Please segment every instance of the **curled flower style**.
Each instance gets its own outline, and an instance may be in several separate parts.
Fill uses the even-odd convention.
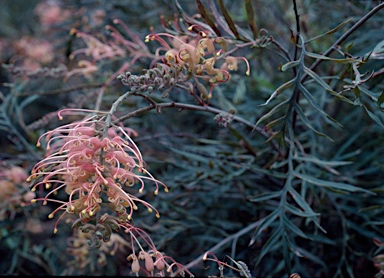
[[[116,220],[122,223],[132,220],[133,211],[138,209],[139,203],[145,206],[149,212],[156,211],[156,217],[160,217],[159,212],[150,204],[130,192],[126,189],[140,183],[139,194],[145,190],[145,181],[152,181],[155,185],[154,195],[158,194],[160,184],[168,192],[166,185],[158,181],[147,171],[140,151],[129,135],[136,135],[134,130],[121,126],[106,127],[105,120],[106,113],[93,111],[93,115],[80,121],[67,124],[45,133],[39,139],[37,145],[40,146],[43,138],[45,138],[47,152],[46,157],[35,165],[27,181],[33,181],[31,189],[34,193],[38,187],[44,187],[52,190],[43,197],[34,199],[34,201],[42,201],[45,205],[49,200],[61,204],[48,217],[53,218],[58,211],[64,212],[57,221],[55,227],[57,233],[57,225],[60,219],[66,214],[75,214],[83,222],[88,222],[96,217],[104,209],[112,210],[116,215]],[[62,189],[69,195],[68,201],[59,201],[54,198],[55,194]],[[58,114],[61,119],[63,114],[73,114],[83,112],[85,110],[64,110]]]

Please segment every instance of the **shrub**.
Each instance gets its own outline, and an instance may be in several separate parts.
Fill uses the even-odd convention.
[[[377,36],[383,29],[380,14],[384,5],[375,1],[349,1],[309,3],[304,1],[227,1],[176,1],[138,1],[134,4],[116,1],[57,1],[31,1],[20,10],[20,3],[7,1],[3,13],[16,15],[3,17],[0,45],[3,66],[0,116],[2,160],[1,179],[1,253],[6,254],[0,269],[5,274],[169,276],[322,277],[382,277],[382,226],[383,130],[383,39]]]

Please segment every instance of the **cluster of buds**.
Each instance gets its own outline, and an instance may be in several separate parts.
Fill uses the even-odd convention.
[[[30,71],[28,68],[21,66],[17,66],[14,64],[3,64],[2,67],[8,71],[8,73],[14,77],[23,76],[30,78],[61,78],[67,74],[67,69],[65,65],[61,65],[57,67],[50,68],[46,67],[38,68],[34,70]]]
[[[145,74],[140,76],[136,75],[132,75],[129,71],[124,74],[120,74],[117,78],[126,86],[130,87],[131,92],[135,93],[138,92],[140,93],[145,92],[152,93],[155,88],[162,92],[163,92],[162,98],[167,97],[172,88],[178,83],[182,83],[188,86],[190,91],[194,90],[193,89],[193,85],[189,82],[187,82],[188,78],[184,75],[181,68],[175,68],[168,65],[159,63],[154,68],[147,70]]]
[[[81,270],[87,267],[92,269],[93,268],[105,266],[107,263],[107,255],[113,256],[120,250],[130,247],[129,243],[123,238],[117,234],[113,234],[108,242],[102,242],[96,253],[97,260],[92,259],[91,253],[96,251],[89,248],[90,241],[92,241],[93,233],[85,233],[78,228],[71,237],[67,238],[67,246],[66,253],[73,257],[73,260],[69,261],[68,266],[72,267],[69,269],[74,269]]]
[[[166,185],[158,181],[147,171],[140,151],[129,135],[137,135],[134,130],[121,125],[108,127],[105,121],[106,113],[94,111],[67,109],[59,112],[59,118],[63,113],[74,114],[85,111],[94,113],[80,121],[64,125],[54,130],[46,132],[39,139],[36,146],[40,146],[44,137],[46,142],[46,157],[35,165],[27,181],[31,182],[33,193],[38,188],[52,190],[43,197],[34,199],[33,202],[42,201],[45,205],[49,200],[60,204],[48,217],[53,218],[57,212],[63,212],[56,223],[54,232],[57,232],[57,224],[62,217],[67,214],[76,214],[81,223],[86,223],[92,220],[103,224],[102,237],[108,239],[103,231],[108,229],[109,218],[100,216],[104,209],[109,215],[112,210],[114,219],[119,223],[129,222],[132,218],[133,212],[138,209],[137,204],[142,203],[149,212],[156,211],[156,217],[160,217],[159,212],[150,204],[129,192],[130,188],[138,183],[142,186],[138,191],[141,195],[145,188],[145,181],[152,181],[155,185],[154,195],[158,194],[160,184],[168,192]],[[61,189],[65,190],[69,197],[66,201],[57,200],[54,196]]]
[[[10,166],[3,164],[5,165],[1,165],[2,170],[0,172],[0,187],[1,191],[0,198],[0,220],[4,220],[6,218],[16,214],[17,210],[21,207],[29,203],[35,197],[34,193],[29,191],[28,185],[25,181],[27,174],[24,168],[17,166]]]
[[[130,87],[133,92],[137,91],[142,92],[147,91],[151,93],[155,87],[161,91],[166,87],[172,88],[176,84],[182,85],[188,89],[193,89],[193,85],[187,80],[192,80],[200,93],[201,98],[205,100],[212,97],[212,92],[214,87],[229,80],[230,76],[229,71],[238,69],[238,61],[243,60],[246,64],[247,68],[246,75],[250,74],[249,64],[246,58],[231,56],[228,50],[228,41],[224,38],[220,37],[210,38],[205,31],[201,31],[195,36],[176,36],[166,33],[150,34],[146,36],[145,42],[153,41],[157,41],[162,45],[156,50],[156,55],[161,61],[143,75],[136,76],[129,73],[120,75],[119,78],[123,84]],[[199,80],[202,80],[210,85],[209,92]],[[216,67],[216,61],[222,60],[221,67]],[[191,26],[188,30],[192,30],[197,26]],[[170,43],[167,42],[164,37],[168,38]],[[167,93],[162,97],[168,96],[168,90]],[[161,51],[165,53],[160,55]]]
[[[222,127],[226,127],[232,122],[234,117],[233,113],[220,113],[215,116],[214,119],[218,124],[218,125]],[[233,112],[232,110],[231,112]]]

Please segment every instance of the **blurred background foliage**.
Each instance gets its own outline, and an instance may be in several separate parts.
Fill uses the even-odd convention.
[[[383,90],[383,57],[369,60],[359,68],[360,73],[378,73],[357,89],[344,93],[353,103],[344,102],[329,94],[311,79],[304,84],[323,110],[342,125],[335,124],[313,108],[304,98],[300,104],[313,127],[333,140],[317,135],[299,119],[294,131],[297,142],[294,164],[303,177],[292,179],[292,187],[302,198],[301,207],[293,194],[283,194],[284,182],[288,177],[286,152],[289,146],[280,146],[273,140],[266,142],[266,137],[252,127],[274,107],[290,97],[289,90],[262,106],[279,86],[293,78],[291,71],[280,72],[279,67],[287,62],[275,43],[263,47],[240,49],[235,55],[247,57],[251,66],[251,76],[245,76],[245,64],[240,63],[238,71],[232,73],[229,81],[215,88],[209,105],[224,111],[232,111],[246,122],[234,121],[227,127],[219,126],[210,112],[171,109],[141,113],[125,121],[125,125],[135,129],[140,135],[135,139],[152,174],[170,187],[170,193],[142,196],[158,209],[162,217],[158,220],[146,213],[135,218],[135,225],[149,232],[158,249],[186,265],[197,262],[190,270],[197,276],[219,275],[218,266],[201,261],[201,255],[212,248],[218,258],[230,264],[227,256],[245,262],[254,277],[286,277],[295,272],[304,277],[374,277],[379,271],[380,241],[384,239],[382,228],[384,164],[383,100],[378,98]],[[34,146],[41,133],[60,125],[55,112],[64,107],[92,108],[104,83],[133,57],[128,54],[98,61],[99,70],[89,76],[76,75],[66,78],[66,74],[77,67],[77,59],[70,59],[71,52],[84,47],[84,41],[69,33],[72,28],[104,40],[110,35],[106,25],[115,26],[113,19],[121,19],[142,42],[149,31],[164,32],[160,17],[171,22],[178,13],[174,2],[169,0],[124,1],[120,0],[76,0],[38,1],[2,0],[0,12],[0,59],[3,66],[0,76],[1,105],[0,110],[0,158],[2,162],[2,187],[9,178],[4,172],[15,164],[28,171],[45,153]],[[69,225],[61,223],[58,234],[53,235],[54,220],[46,218],[53,206],[29,205],[10,201],[11,196],[26,194],[29,185],[22,181],[15,182],[9,197],[3,197],[1,207],[0,238],[0,274],[49,275],[132,275],[123,250],[114,256],[107,255],[105,265],[97,265],[98,250],[90,249],[86,255],[90,262],[84,269],[79,264],[67,250],[68,238],[73,235]],[[305,45],[307,51],[322,54],[349,28],[377,5],[380,1],[319,1],[297,0],[302,36],[305,41],[327,32],[350,18],[344,27]],[[274,0],[253,0],[257,27],[265,29],[293,58],[295,49],[291,32],[296,32],[296,19],[292,1]],[[330,57],[341,58],[340,51],[355,57],[364,57],[384,40],[383,11],[379,11],[349,36]],[[341,64],[324,60],[315,71],[335,92],[342,93],[355,77],[351,64]],[[223,1],[238,27],[250,33],[243,1]],[[100,110],[109,110],[113,102],[128,89],[115,79],[106,86]],[[132,96],[120,105],[116,113],[119,117],[149,104],[144,99]],[[156,91],[150,97],[160,102],[194,103],[187,91],[175,90],[164,101]],[[149,66],[152,58],[144,55],[128,68],[136,75]],[[179,0],[179,4],[189,17],[200,13],[196,1]],[[348,184],[364,190],[351,190],[319,185],[317,180]],[[274,218],[260,229],[261,220],[277,211],[287,219]],[[147,43],[148,53],[154,53],[158,45]],[[316,59],[305,56],[305,64],[309,67]],[[283,116],[285,111],[276,111],[273,120]],[[287,199],[283,210],[280,205],[283,197]],[[276,234],[282,224],[285,229],[281,234]],[[257,125],[262,129],[268,121]]]

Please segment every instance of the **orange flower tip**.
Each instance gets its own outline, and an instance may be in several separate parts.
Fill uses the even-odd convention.
[[[204,37],[204,38],[208,36],[203,32],[201,32],[202,37]]]
[[[138,208],[135,204],[133,207],[134,210],[138,210]]]
[[[36,190],[36,188],[34,186],[31,190],[31,192],[35,192]]]
[[[77,30],[74,28],[73,27],[70,31],[70,35],[73,35],[77,33]]]
[[[193,29],[193,25],[188,27],[188,31],[191,31]]]
[[[46,199],[45,201],[44,199],[43,205],[46,205],[47,203]]]
[[[128,220],[131,220],[132,218],[131,214],[130,216],[129,214],[127,217]]]
[[[108,185],[110,183],[106,180],[105,179],[103,183],[105,184],[103,185]]]
[[[111,251],[110,254],[112,256],[114,256],[115,252],[113,251]]]
[[[154,195],[158,195],[158,190],[155,190],[154,193]]]
[[[154,211],[150,208],[148,208],[148,212],[151,213]]]
[[[36,199],[32,199],[31,202],[31,203],[35,204],[33,203],[36,203]]]
[[[143,191],[143,189],[141,187],[139,190],[139,193],[142,193]]]
[[[51,185],[50,183],[46,183],[45,186],[46,189],[48,189],[52,186]]]
[[[166,188],[163,190],[167,193],[170,191],[168,190],[170,189]]]
[[[248,76],[250,76],[250,71],[248,69],[246,72],[247,77]]]
[[[26,180],[26,182],[30,182],[31,180],[31,176],[29,176]]]
[[[49,145],[46,149],[48,152],[50,149]]]
[[[48,218],[51,219],[54,217],[54,214],[52,213],[48,215]]]
[[[93,216],[94,214],[93,210],[92,212],[91,210],[89,213],[89,216]]]
[[[118,19],[114,19],[113,22],[114,24],[118,24],[119,20]]]
[[[160,214],[158,213],[156,213],[156,218],[160,218]]]
[[[54,230],[54,234],[55,234],[59,231],[58,230],[56,227]]]
[[[71,54],[69,57],[70,60],[73,60],[74,59],[74,55]]]
[[[39,143],[37,143],[36,146],[39,147],[42,145]]]

